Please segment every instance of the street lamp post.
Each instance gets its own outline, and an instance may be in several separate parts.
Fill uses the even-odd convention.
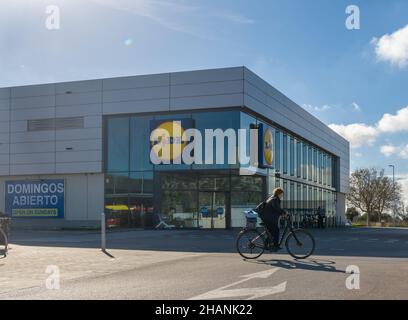
[[[392,168],[393,178],[393,197],[395,194],[395,165],[390,165],[388,166]],[[393,202],[393,209],[394,221],[394,225],[396,225],[396,215],[395,208],[396,210],[395,205],[395,199]]]

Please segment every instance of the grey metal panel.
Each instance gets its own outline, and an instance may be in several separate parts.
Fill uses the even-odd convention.
[[[1,121],[0,124],[0,133],[6,133],[10,132],[10,122]]]
[[[46,163],[54,163],[55,161],[55,153],[40,153],[35,153],[13,154],[10,155],[10,162],[13,164],[27,164]]]
[[[10,117],[10,111],[8,110],[0,110],[0,120],[3,121],[9,121]]]
[[[22,97],[40,96],[45,95],[54,95],[55,93],[55,84],[41,84],[39,85],[32,85],[26,86],[12,87],[11,90],[11,97],[15,98]]]
[[[156,100],[133,101],[121,102],[103,103],[103,115],[110,115],[128,113],[148,112],[169,111],[169,99],[154,99]]]
[[[130,88],[152,87],[159,86],[169,86],[169,73],[163,74],[147,75],[124,77],[105,79],[103,79],[103,90],[129,89]]]
[[[226,81],[231,80],[236,80],[243,79],[243,67],[234,67],[232,68],[226,68],[206,70],[179,72],[171,73],[171,85],[184,84],[196,83],[203,82]]]
[[[102,139],[88,139],[86,140],[79,140],[57,141],[56,144],[56,151],[69,151],[66,149],[72,149],[73,151],[77,151],[98,150],[102,150]]]
[[[96,116],[85,116],[84,119],[84,127],[87,128],[102,127],[102,116],[100,115]]]
[[[77,93],[82,92],[97,91],[101,91],[102,89],[102,80],[85,80],[83,81],[78,81],[59,83],[56,84],[56,94],[64,94],[67,92]]]
[[[15,98],[11,99],[11,109],[14,110],[19,109],[40,108],[55,106],[55,96],[36,96],[38,97],[33,97]]]
[[[0,99],[0,110],[9,110],[10,108],[10,103],[11,99]]]
[[[57,141],[66,140],[72,140],[93,139],[101,139],[102,137],[102,128],[85,128],[83,129],[82,129],[60,130],[56,131],[56,139]]]
[[[11,94],[10,88],[0,88],[0,99],[6,99],[10,98]]]
[[[8,176],[10,173],[10,169],[9,165],[0,165],[0,176]]]
[[[27,120],[20,120],[18,121],[12,121],[8,122],[10,127],[10,131],[11,133],[20,132],[27,132]]]
[[[102,163],[100,162],[77,162],[75,163],[57,163],[56,166],[56,172],[59,173],[98,173],[102,171]]]
[[[220,95],[208,96],[194,97],[172,98],[170,102],[170,110],[179,110],[194,109],[213,108],[232,107],[239,106],[243,106],[243,94],[228,94],[226,95]]]
[[[42,163],[40,164],[20,164],[22,165],[15,164],[11,164],[10,167],[10,174],[13,175],[36,174],[34,175],[43,174],[51,174],[55,173],[55,164],[53,163],[47,164]]]
[[[65,94],[57,95],[56,98],[56,106],[71,105],[79,105],[77,104],[85,105],[83,104],[101,103],[102,101],[102,93],[97,91],[93,92],[75,93],[69,94]]]
[[[210,95],[226,94],[237,93],[243,93],[243,80],[234,80],[232,81],[227,81],[215,82],[192,84],[176,85],[172,85],[170,89],[171,95],[172,98],[179,97],[203,96]]]
[[[5,143],[9,143],[10,141],[10,133],[0,133],[0,144]]]
[[[37,132],[27,132],[11,133],[10,138],[11,143],[26,142],[37,142],[50,141],[54,141],[55,139],[55,131],[39,131]]]
[[[57,106],[56,109],[56,117],[68,117],[79,116],[98,115],[102,114],[102,104],[100,103],[98,104],[91,104],[77,105],[61,106]]]
[[[138,88],[134,89],[114,90],[109,91],[103,90],[103,102],[109,102],[139,100],[160,99],[169,98],[169,86],[161,87]]]
[[[10,162],[9,155],[7,154],[0,154],[0,165],[8,165]]]
[[[9,154],[10,150],[10,144],[6,143],[0,143],[0,153],[3,154]]]
[[[12,154],[21,153],[29,154],[39,152],[50,153],[55,152],[55,142],[53,141],[50,141],[46,142],[34,142],[28,143],[30,142],[22,143],[12,143],[10,146],[10,151]]]
[[[101,150],[92,150],[88,151],[72,151],[56,152],[56,161],[57,163],[82,162],[101,162],[102,160],[102,154]]]
[[[55,107],[49,107],[45,108],[25,109],[23,109],[11,110],[10,119],[15,121],[18,120],[28,120],[41,119],[54,118],[55,116]]]

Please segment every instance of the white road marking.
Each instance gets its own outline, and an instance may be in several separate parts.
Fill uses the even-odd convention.
[[[228,288],[235,286],[248,281],[252,279],[265,279],[269,277],[279,269],[276,268],[269,270],[242,276],[240,277],[245,279],[243,279],[226,286],[221,287],[219,288],[194,297],[188,300],[209,300],[225,298],[240,297],[249,296],[248,300],[252,300],[260,298],[266,296],[279,293],[286,291],[286,287],[287,281],[284,282],[276,286],[271,287],[255,288],[229,289]]]

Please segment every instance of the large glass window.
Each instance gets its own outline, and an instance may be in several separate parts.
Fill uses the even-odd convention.
[[[130,171],[138,171],[151,170],[153,165],[150,162],[150,146],[149,142],[150,136],[150,121],[153,117],[141,116],[131,117],[130,120]]]
[[[128,116],[123,118],[112,118],[108,119],[107,124],[107,146],[108,150],[107,155],[107,172],[129,172],[129,120]]]
[[[276,130],[275,133],[275,152],[274,161],[275,165],[274,166],[276,171],[281,172],[281,150],[280,145],[281,147],[280,138],[281,132],[278,130]]]
[[[288,164],[289,160],[288,155],[288,138],[287,134],[284,133],[283,136],[283,173],[286,174],[288,173]]]
[[[296,156],[297,159],[296,164],[296,174],[298,178],[301,178],[302,176],[302,142],[296,140],[296,151],[297,149]]]
[[[294,138],[292,137],[290,137],[290,149],[289,147],[290,153],[290,157],[289,155],[290,161],[290,175],[293,176],[295,175],[295,155]]]

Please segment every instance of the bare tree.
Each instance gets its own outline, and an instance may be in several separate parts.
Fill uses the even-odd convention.
[[[363,168],[355,171],[350,178],[350,192],[347,197],[349,203],[363,212],[367,214],[367,226],[369,225],[370,219],[370,214],[374,213],[378,214],[380,220],[385,211],[393,209],[394,204],[400,200],[401,196],[401,185],[396,183],[394,188],[393,180],[384,175],[384,169],[378,170],[374,168]]]

